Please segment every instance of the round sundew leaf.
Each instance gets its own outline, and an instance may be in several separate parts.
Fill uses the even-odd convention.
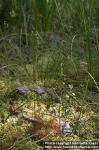
[[[65,135],[68,135],[72,133],[71,127],[70,127],[69,123],[65,123],[62,129],[62,133]]]
[[[29,88],[26,86],[24,85],[17,88],[17,90],[22,94],[27,94],[25,93],[29,92]]]
[[[33,91],[40,95],[44,94],[45,92],[44,88],[37,85],[34,85],[32,89]]]

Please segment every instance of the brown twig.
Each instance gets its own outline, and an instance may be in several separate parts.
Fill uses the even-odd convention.
[[[53,133],[53,131],[51,132],[42,138],[34,142],[36,142],[36,143],[40,142],[45,139]]]

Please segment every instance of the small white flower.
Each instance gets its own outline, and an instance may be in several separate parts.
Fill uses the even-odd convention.
[[[71,89],[72,91],[73,87],[73,84],[69,84],[68,86],[70,90]]]
[[[69,95],[67,94],[64,96],[68,99],[69,99]]]
[[[63,82],[63,85],[65,85],[65,82]]]
[[[73,96],[75,96],[75,93],[72,93]]]

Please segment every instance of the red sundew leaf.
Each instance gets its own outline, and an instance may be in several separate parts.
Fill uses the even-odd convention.
[[[32,124],[29,128],[29,132],[32,133],[36,133],[44,127],[44,126],[43,122],[38,122],[40,123]]]
[[[49,126],[52,130],[59,131],[60,130],[60,126],[57,120],[55,120],[57,119],[53,120],[49,122]]]
[[[38,119],[37,118],[33,116],[25,115],[23,113],[22,117],[23,119],[33,123],[38,123]]]
[[[37,116],[33,116],[25,115],[23,114],[22,118],[27,121],[30,122],[32,122],[35,128],[37,128],[37,129],[42,127],[43,125],[44,127],[44,122],[41,120],[42,119]]]
[[[10,105],[9,106],[9,111],[12,113],[17,114],[21,113],[22,110],[20,108],[19,109],[17,105],[13,104],[12,104]]]
[[[52,120],[49,122],[49,124],[50,128],[55,131],[58,132],[62,131],[62,128],[65,122],[60,118],[61,119],[57,118]]]

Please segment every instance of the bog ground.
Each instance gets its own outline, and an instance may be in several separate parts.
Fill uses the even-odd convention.
[[[95,0],[27,0],[1,0],[0,3],[0,146],[1,150],[44,150],[44,141],[78,141],[80,142],[88,140],[94,141],[98,141],[99,137],[99,15],[98,11],[99,5],[99,1]]]

